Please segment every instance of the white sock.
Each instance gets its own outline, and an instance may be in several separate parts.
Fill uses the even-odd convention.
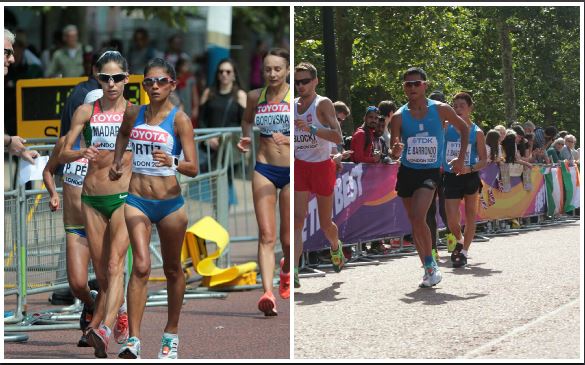
[[[468,252],[469,251],[464,249],[460,252],[467,258]]]
[[[164,332],[163,335],[163,337],[170,338],[178,339],[178,334],[176,334]]]
[[[125,300],[124,302],[121,306],[118,311],[119,315],[121,313],[127,313],[127,305]]]

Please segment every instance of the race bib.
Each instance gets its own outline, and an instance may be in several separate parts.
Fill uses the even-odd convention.
[[[83,177],[85,177],[87,172],[88,166],[88,161],[85,157],[70,163],[65,164],[63,171],[63,175],[75,175]]]
[[[461,144],[458,140],[457,142],[449,141],[448,143],[447,141],[446,156],[446,162],[448,163],[459,156],[460,146]],[[465,165],[469,165],[470,164],[470,160],[471,146],[469,143],[467,146],[467,150],[465,156]]]
[[[437,138],[433,136],[429,136],[421,137],[416,136],[414,137],[408,137],[407,142],[406,160],[411,163],[416,164],[432,164],[437,162],[438,145]]]

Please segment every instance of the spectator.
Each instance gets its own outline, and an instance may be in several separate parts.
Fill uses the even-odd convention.
[[[351,136],[346,136],[343,131],[343,126],[345,121],[349,117],[351,113],[349,108],[344,102],[340,101],[336,101],[333,105],[336,113],[336,117],[341,127],[342,131],[343,146],[342,150],[338,149],[340,153],[346,151],[350,150]],[[349,158],[349,154],[347,152],[341,159],[345,159]]]
[[[377,107],[373,106],[368,106],[365,114],[363,118],[364,124],[358,128],[357,128],[352,137],[350,149],[353,150],[352,161],[356,163],[376,163],[380,161],[381,155],[381,151],[375,151],[374,144],[374,132],[378,119],[379,111]]]
[[[559,132],[558,133],[556,137],[558,140],[558,138],[562,138],[564,139],[568,133],[568,132],[564,130]]]
[[[176,92],[180,98],[184,109],[190,118],[193,128],[197,128],[199,112],[199,93],[196,79],[191,69],[191,63],[189,59],[182,58],[177,61],[176,66],[177,78]]]
[[[565,143],[563,138],[557,138],[547,150],[547,154],[549,157],[552,163],[557,163],[562,160],[560,153],[561,149],[563,148]]]
[[[178,60],[182,58],[186,59],[190,59],[189,55],[183,51],[183,36],[177,33],[171,36],[168,41],[168,48],[165,53],[164,57],[176,70],[176,65]]]
[[[384,138],[384,132],[388,130],[387,128],[386,117],[383,115],[379,115],[378,120],[376,126],[374,130],[374,152],[379,151],[381,156],[379,162],[384,163],[390,163],[391,161],[389,154],[389,149]]]
[[[83,56],[84,52],[92,51],[90,47],[83,47],[78,41],[78,31],[76,25],[67,25],[63,30],[63,35],[64,47],[59,49],[54,53],[51,61],[45,73],[47,77],[77,77],[82,76],[84,72],[83,65]]]
[[[41,52],[41,61],[46,75],[46,70],[49,66],[55,52],[63,47],[63,38],[61,30],[55,30],[53,33],[53,41],[50,47],[46,49]]]
[[[378,106],[379,114],[384,117],[385,124],[383,131],[383,138],[385,142],[386,146],[390,146],[390,132],[388,127],[391,119],[395,112],[396,112],[397,108],[394,102],[389,100],[385,100],[380,102]]]
[[[147,29],[139,27],[135,29],[132,43],[129,48],[128,55],[128,60],[131,74],[142,74],[148,61],[154,58],[162,58],[163,54],[150,45],[149,35]]]
[[[546,152],[549,149],[551,145],[554,141],[556,137],[557,133],[557,129],[553,126],[550,126],[545,128],[543,132],[544,136],[544,140],[543,147]]]
[[[525,132],[523,128],[520,124],[515,124],[510,128],[516,132],[516,140],[517,148],[521,158],[526,161],[529,161],[531,157],[531,152]]]
[[[560,156],[561,160],[568,160],[571,165],[573,165],[575,160],[576,150],[574,149],[576,141],[575,137],[571,134],[567,134],[564,138],[564,142],[565,144],[563,148],[562,148],[560,152]],[[578,156],[577,159],[578,161]]]
[[[531,168],[532,166],[529,162],[525,161],[521,158],[520,154],[517,148],[517,135],[515,131],[511,129],[507,129],[504,139],[501,143],[503,151],[503,158],[504,162],[509,163],[516,163]]]
[[[499,131],[497,132],[501,135],[500,136],[499,142],[502,143],[506,135],[506,131],[507,133],[505,126],[501,125],[498,125],[494,127],[494,130]]]
[[[502,147],[499,141],[500,137],[500,133],[494,129],[492,129],[487,132],[486,137],[486,146],[488,159],[488,163],[493,162],[497,163],[501,161],[502,157]]]

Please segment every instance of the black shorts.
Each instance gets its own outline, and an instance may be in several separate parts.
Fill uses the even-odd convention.
[[[440,182],[440,168],[430,169],[413,169],[400,165],[397,176],[396,191],[401,198],[408,198],[412,197],[415,191],[420,188],[426,188],[434,191],[438,186]]]
[[[445,199],[462,199],[466,195],[472,195],[478,192],[481,193],[482,183],[478,172],[469,173],[457,176],[456,174],[444,172],[444,176],[443,185],[444,189]]]

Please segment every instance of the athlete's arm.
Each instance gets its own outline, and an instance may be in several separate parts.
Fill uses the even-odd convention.
[[[327,140],[336,144],[342,144],[342,134],[340,125],[336,118],[335,108],[334,110],[333,104],[330,99],[324,97],[319,103],[316,108],[317,116],[322,125],[329,128],[321,128],[317,129],[315,135],[323,139]]]
[[[487,165],[488,161],[487,151],[485,142],[485,138],[484,133],[479,129],[476,133],[476,147],[479,160],[475,165],[472,165],[472,171],[478,171],[482,169]]]
[[[63,136],[58,139],[57,143],[54,148],[44,169],[42,174],[43,178],[43,182],[50,196],[49,206],[51,211],[54,211],[58,209],[60,200],[57,192],[55,183],[53,175],[54,175],[59,165],[59,155],[65,140],[65,136]]]
[[[401,142],[401,130],[402,120],[401,113],[398,112],[393,115],[390,122],[390,127],[391,137],[390,142],[391,146],[390,157],[395,160],[399,159],[402,152],[404,146]]]
[[[110,180],[118,180],[123,175],[122,162],[121,162],[124,152],[128,145],[129,137],[136,119],[140,110],[140,106],[136,105],[128,105],[124,113],[122,122],[117,135],[114,153],[114,158],[109,173]]]
[[[444,103],[440,103],[437,107],[442,121],[449,121],[455,128],[458,132],[461,138],[461,143],[458,157],[452,160],[450,163],[452,166],[452,170],[456,175],[460,174],[463,170],[465,160],[465,156],[467,151],[467,147],[469,143],[469,128],[465,121],[459,117],[451,106]]]
[[[260,95],[260,89],[256,89],[249,92],[247,96],[247,101],[246,106],[241,123],[242,132],[242,136],[239,141],[237,145],[238,150],[243,153],[248,152],[251,144],[251,140],[252,130],[254,122],[254,115],[255,111]]]
[[[175,117],[175,131],[181,142],[183,150],[184,159],[179,161],[177,168],[177,172],[190,177],[195,177],[198,173],[198,159],[194,141],[194,132],[189,117],[183,112],[178,112]]]
[[[238,90],[237,99],[238,105],[239,103],[241,107],[245,109],[247,106],[247,96],[246,92],[242,90]]]
[[[86,148],[81,148],[78,150],[73,150],[72,147],[75,142],[81,135],[84,125],[91,117],[93,108],[93,104],[83,104],[77,108],[73,115],[70,129],[65,137],[65,141],[62,149],[59,155],[59,163],[64,164],[71,162],[84,157],[91,161],[95,159],[99,154],[99,150],[94,146],[89,146]]]

